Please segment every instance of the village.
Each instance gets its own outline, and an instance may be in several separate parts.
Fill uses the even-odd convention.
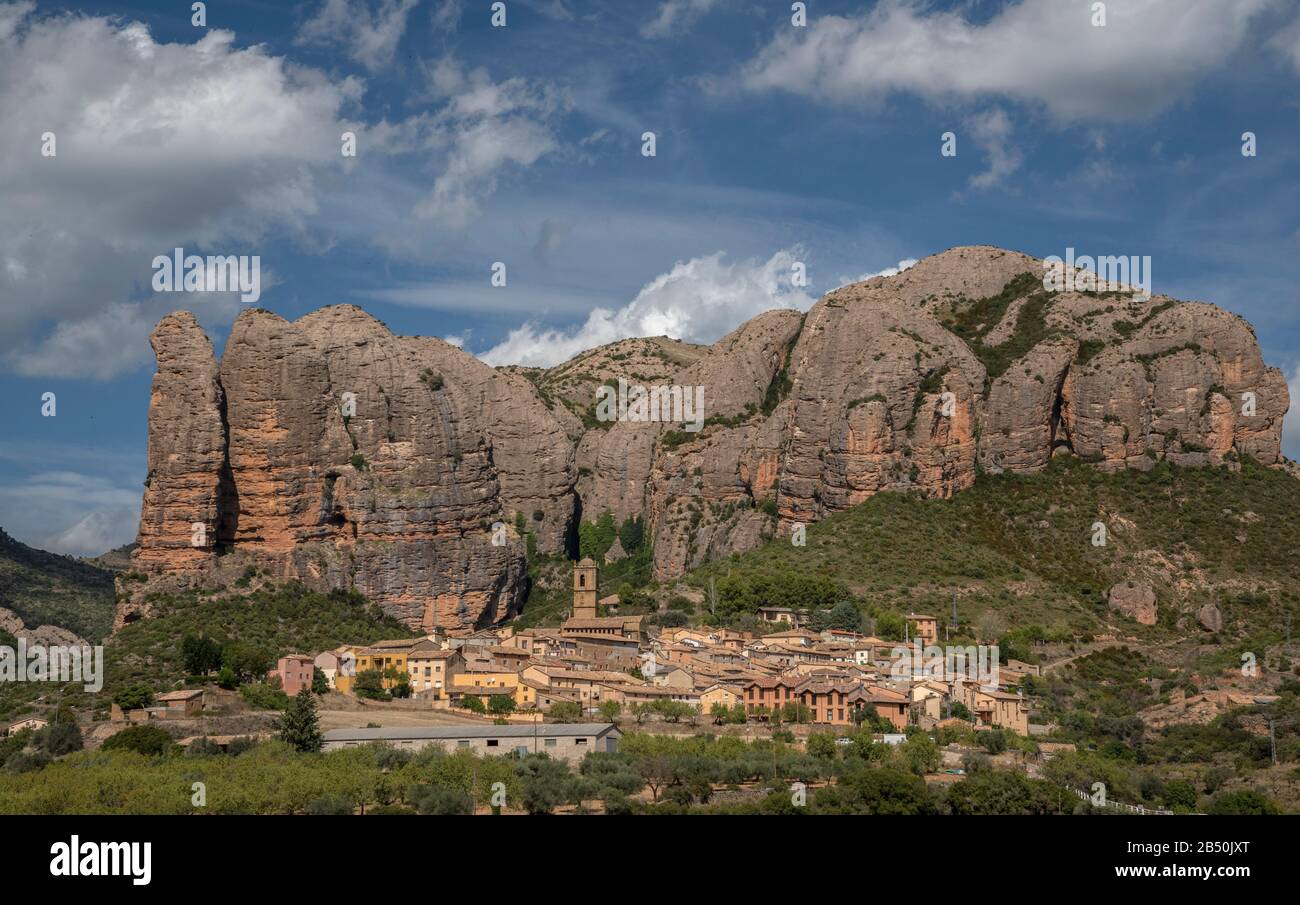
[[[880,741],[896,745],[917,729],[929,731],[948,726],[1029,736],[1029,704],[1020,688],[1026,676],[1039,674],[1039,666],[1011,661],[976,673],[947,673],[910,656],[939,643],[939,620],[926,614],[907,614],[909,645],[840,629],[810,630],[808,612],[768,606],[758,613],[769,633],[690,627],[652,629],[645,615],[619,615],[617,595],[600,596],[598,566],[586,558],[573,568],[572,609],[558,627],[517,629],[507,625],[456,638],[436,629],[418,637],[343,645],[327,651],[283,654],[267,679],[291,698],[303,689],[332,692],[353,703],[341,723],[325,724],[324,750],[381,741],[399,748],[460,747],[486,754],[538,750],[571,761],[589,750],[617,750],[618,724],[634,721],[642,731],[670,732],[702,724],[749,734],[798,729],[799,733],[873,730]],[[191,688],[157,693],[151,706],[127,711],[113,704],[112,723],[197,718],[214,710],[211,690]],[[382,720],[381,714],[401,714],[401,720]]]

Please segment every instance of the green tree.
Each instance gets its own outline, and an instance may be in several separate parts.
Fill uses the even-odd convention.
[[[838,602],[831,610],[827,622],[827,628],[855,632],[860,631],[862,624],[862,613],[855,604],[849,601]]]
[[[550,814],[557,807],[573,800],[575,790],[572,777],[566,765],[543,754],[529,754],[516,767],[516,773],[521,777],[523,806],[529,814]]]
[[[602,558],[612,545],[616,535],[616,528],[612,513],[607,510],[601,514],[596,522],[583,522],[579,527],[579,549],[581,557],[589,557],[598,561]]]
[[[858,814],[890,816],[932,814],[933,806],[924,781],[918,776],[891,768],[866,768],[842,775],[836,784],[818,790],[813,801],[813,809],[816,813],[833,814]]]
[[[222,665],[222,645],[205,634],[191,634],[187,633],[182,640],[182,659],[186,672],[191,675],[204,676],[217,669]]]
[[[601,716],[605,721],[614,722],[621,715],[623,708],[621,703],[615,700],[608,699],[601,702],[598,709]]]
[[[1245,789],[1218,793],[1213,799],[1207,812],[1212,815],[1277,815],[1283,813],[1276,803],[1258,791]]]
[[[501,715],[513,713],[516,709],[516,705],[513,697],[506,695],[493,695],[490,701],[489,712],[493,714]]]
[[[941,761],[941,756],[937,745],[928,735],[919,732],[909,736],[899,747],[901,757],[903,761],[911,771],[919,776],[936,771]]]
[[[1197,792],[1193,785],[1185,780],[1178,779],[1167,782],[1164,789],[1164,798],[1167,806],[1172,810],[1192,811],[1195,807],[1197,802]]]
[[[372,668],[358,672],[355,677],[353,685],[353,693],[359,698],[377,700],[386,700],[391,697],[384,685],[384,676],[380,670]]]
[[[123,711],[138,709],[150,706],[154,701],[153,693],[148,687],[136,684],[123,688],[114,695],[113,700]]]
[[[1046,781],[1030,779],[1017,771],[988,770],[974,773],[949,788],[946,799],[950,812],[957,815],[1037,815],[1061,813],[1066,806],[1073,808],[1078,801]]]
[[[66,721],[52,723],[37,733],[34,740],[37,746],[52,756],[57,757],[76,751],[82,750],[83,746],[82,734],[76,722]]]
[[[560,701],[553,704],[546,713],[547,718],[554,722],[576,722],[582,720],[582,709],[576,702]]]
[[[625,520],[619,531],[619,539],[622,546],[629,555],[633,554],[639,550],[644,540],[644,521],[638,516],[634,518],[630,517]]]
[[[274,657],[266,650],[244,642],[233,642],[224,646],[222,654],[222,666],[234,673],[240,683],[259,680],[265,677],[274,664]]]
[[[320,729],[316,702],[309,689],[303,687],[292,700],[282,716],[275,721],[274,727],[280,739],[301,752],[319,752],[323,744],[323,736]]]
[[[824,759],[835,759],[838,752],[835,737],[832,733],[813,733],[808,736],[806,744],[807,754]]]
[[[459,706],[474,713],[483,714],[487,712],[487,708],[480,696],[472,694],[463,694],[459,703]]]
[[[324,671],[319,667],[314,667],[312,686],[312,692],[318,695],[323,695],[329,692],[330,688],[328,678]]]

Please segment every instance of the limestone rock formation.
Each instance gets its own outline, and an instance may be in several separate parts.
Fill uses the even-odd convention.
[[[1114,585],[1108,592],[1108,603],[1110,608],[1131,618],[1143,625],[1155,625],[1157,620],[1157,605],[1155,593],[1152,587],[1145,584],[1129,581]]]
[[[578,520],[644,518],[658,579],[670,579],[708,559],[747,549],[890,490],[946,497],[972,485],[980,471],[1037,472],[1056,455],[1075,455],[1105,470],[1148,469],[1158,461],[1235,466],[1245,455],[1280,468],[1280,425],[1289,403],[1284,375],[1264,364],[1250,325],[1213,305],[1117,292],[1046,291],[1042,261],[988,246],[949,249],[900,273],[835,289],[806,312],[776,310],[760,314],[707,348],[661,337],[625,340],[583,353],[554,368],[491,367],[438,338],[400,337],[354,306],[328,307],[291,323],[265,311],[246,311],[236,322],[220,364],[192,315],[170,314],[152,336],[158,364],[150,407],[149,476],[134,562],[150,580],[123,588],[117,623],[147,612],[146,592],[157,587],[226,583],[250,565],[318,587],[355,587],[415,627],[439,625],[461,633],[510,615],[524,590],[526,533],[540,554],[572,553]],[[703,390],[704,420],[699,432],[662,420],[599,420],[594,405],[598,387],[619,380]],[[1154,602],[1121,587],[1115,600],[1128,611],[1154,619]]]
[[[1197,618],[1202,627],[1207,631],[1212,632],[1219,632],[1222,628],[1222,616],[1220,611],[1217,606],[1212,603],[1207,603],[1198,610]]]

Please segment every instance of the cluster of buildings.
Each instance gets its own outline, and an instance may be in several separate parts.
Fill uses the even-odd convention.
[[[741,707],[750,720],[776,719],[797,703],[801,720],[844,727],[859,723],[867,707],[901,731],[913,723],[928,728],[951,716],[958,702],[971,714],[977,728],[999,726],[1027,735],[1029,704],[1015,689],[1037,667],[1013,662],[1001,667],[997,685],[977,684],[954,677],[901,674],[895,667],[899,644],[841,629],[816,632],[802,626],[799,612],[769,608],[761,617],[782,629],[762,636],[723,629],[682,627],[650,633],[642,616],[599,615],[599,609],[616,609],[617,597],[599,600],[596,563],[585,558],[574,569],[572,611],[560,627],[516,630],[508,626],[454,638],[437,631],[422,637],[343,646],[316,656],[296,655],[281,659],[277,672],[285,691],[291,695],[311,683],[314,668],[320,668],[335,691],[354,694],[358,675],[377,669],[390,689],[404,680],[414,698],[429,700],[434,707],[464,706],[467,697],[476,697],[490,710],[494,699],[508,697],[514,710],[545,710],[561,702],[575,703],[583,714],[596,714],[605,702],[614,701],[624,710],[659,701],[679,701],[709,716],[719,704],[734,713]],[[920,613],[906,616],[924,645],[937,642],[938,620]]]

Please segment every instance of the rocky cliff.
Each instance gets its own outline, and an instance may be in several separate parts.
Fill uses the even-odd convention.
[[[411,625],[464,631],[504,618],[520,605],[526,568],[521,523],[542,554],[567,550],[578,518],[645,516],[653,534],[656,576],[669,579],[709,558],[739,551],[890,489],[944,497],[972,485],[979,470],[1036,472],[1055,455],[1075,455],[1103,469],[1148,468],[1162,458],[1182,465],[1280,462],[1280,429],[1289,401],[1283,374],[1264,365],[1250,325],[1213,305],[1119,292],[1046,292],[1041,261],[1012,252],[979,246],[948,250],[900,274],[843,287],[824,296],[809,312],[767,311],[707,348],[662,338],[625,341],[583,354],[554,369],[491,368],[441,340],[396,336],[355,306],[328,307],[291,324],[263,310],[243,312],[219,363],[192,315],[172,314],[153,333],[158,365],[150,408],[149,478],[135,563],[148,580],[125,590],[117,624],[147,612],[146,593],[161,586],[222,584],[252,569],[322,588],[353,586]],[[696,433],[662,421],[603,421],[595,416],[594,390],[621,377],[629,384],[704,387],[706,425]],[[205,525],[203,545],[194,543],[194,524]]]

